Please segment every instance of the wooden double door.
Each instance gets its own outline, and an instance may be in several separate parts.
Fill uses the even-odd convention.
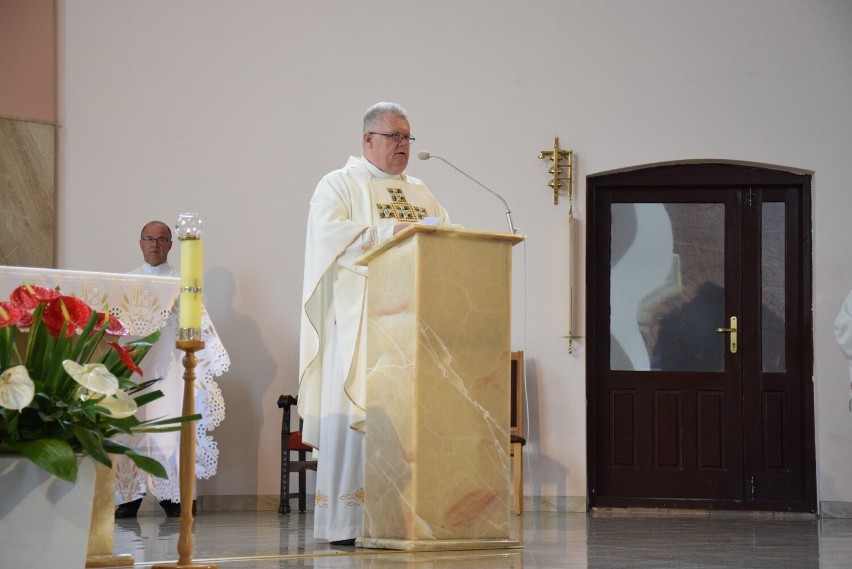
[[[588,177],[587,182],[587,358],[589,500],[592,507],[670,507],[814,511],[816,507],[811,318],[811,178],[809,174],[726,163],[695,163],[657,166]]]

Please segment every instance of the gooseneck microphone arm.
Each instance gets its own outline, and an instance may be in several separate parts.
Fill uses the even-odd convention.
[[[519,230],[515,227],[510,209],[505,199],[495,192],[442,157],[425,151],[421,151],[417,155],[420,160],[428,160],[431,158],[435,158],[440,160],[467,178],[499,199],[503,204],[506,210],[506,216],[510,231],[511,234],[519,233]]]

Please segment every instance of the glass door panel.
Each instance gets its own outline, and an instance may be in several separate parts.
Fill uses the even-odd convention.
[[[724,310],[725,206],[720,203],[613,203],[611,220],[610,295],[611,370],[636,371],[723,371],[728,336],[715,330],[729,326]]]
[[[785,343],[785,276],[786,272],[785,253],[785,204],[781,202],[764,202],[762,206],[761,217],[761,327],[762,369],[763,373],[782,373],[786,371]]]

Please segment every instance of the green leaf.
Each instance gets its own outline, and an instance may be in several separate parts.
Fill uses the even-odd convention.
[[[104,441],[104,445],[108,452],[115,454],[123,454],[129,457],[139,468],[160,478],[167,478],[167,474],[163,466],[156,460],[141,454],[131,447],[114,439],[109,439]]]
[[[163,391],[157,390],[134,397],[135,402],[136,402],[138,407],[140,407],[158,399],[162,398],[164,396]]]
[[[44,309],[45,304],[40,304],[32,314],[33,322],[27,341],[26,358],[25,364],[32,376],[44,377],[39,373],[43,369],[35,367],[42,362],[44,353],[49,347],[49,343],[53,340],[50,336],[46,334],[45,326],[41,320],[41,315]]]
[[[65,441],[57,439],[41,439],[19,443],[18,448],[22,455],[48,472],[66,481],[75,482],[77,474],[77,457],[71,446]]]
[[[147,336],[131,342],[127,343],[125,347],[132,350],[142,350],[142,352],[138,359],[141,360],[160,338],[161,334],[161,330],[156,330]],[[134,361],[139,362],[134,357]]]
[[[103,441],[104,448],[108,453],[113,454],[127,454],[128,451],[133,451],[133,448],[124,443],[112,438],[108,438]]]
[[[130,389],[124,389],[129,393],[133,392],[133,393],[147,389],[164,380],[161,378],[157,378],[140,382],[138,384],[131,381],[127,382],[131,385]],[[158,391],[152,393],[160,393],[162,397],[162,393]]]
[[[181,431],[183,427],[179,425],[168,427],[136,427],[131,430],[132,434],[141,433],[162,433],[177,432]]]
[[[159,478],[167,479],[167,474],[165,468],[160,463],[154,459],[134,451],[126,453],[126,454],[139,468]]]
[[[147,421],[140,423],[140,426],[145,427],[164,425],[172,425],[190,422],[200,420],[203,416],[197,413],[196,414],[177,417],[158,420]],[[134,429],[135,432],[138,429]]]
[[[98,319],[98,311],[93,311],[85,327],[79,336],[76,345],[72,346],[69,358],[81,363],[88,362],[92,353],[99,343],[105,332],[107,326],[103,326],[98,332],[93,335],[92,331]]]
[[[83,449],[97,461],[107,466],[111,466],[112,464],[107,453],[104,449],[103,442],[104,439],[100,433],[78,425],[74,425],[72,429],[75,437],[80,443]]]
[[[0,372],[1,372],[10,367],[11,355],[14,350],[15,332],[15,326],[8,326],[0,329]]]
[[[69,323],[64,322],[58,338],[51,338],[52,342],[48,343],[48,348],[45,352],[40,377],[46,378],[46,388],[51,395],[65,398],[70,384],[68,380],[62,380],[69,377],[60,363],[65,359],[69,348],[69,339],[65,336]],[[45,327],[42,332],[49,338],[50,336]],[[62,388],[64,383],[65,389]]]

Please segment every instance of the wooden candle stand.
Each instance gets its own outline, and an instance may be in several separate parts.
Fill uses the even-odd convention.
[[[180,531],[177,547],[179,558],[176,564],[154,564],[153,569],[170,569],[175,567],[185,569],[217,569],[216,565],[203,563],[199,564],[192,561],[193,543],[192,527],[194,520],[192,512],[192,505],[195,488],[195,468],[196,452],[195,421],[188,421],[182,424],[180,442],[179,475],[181,511],[180,520]],[[184,367],[184,391],[182,416],[195,415],[194,384],[196,378],[195,369],[197,362],[196,352],[201,350],[206,346],[203,340],[188,340],[178,339],[176,343],[176,348],[185,352],[182,362]]]

